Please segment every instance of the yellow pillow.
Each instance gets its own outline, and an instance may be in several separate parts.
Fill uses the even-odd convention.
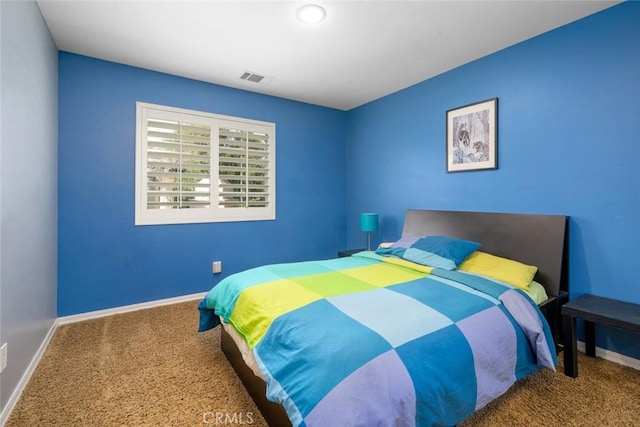
[[[484,252],[477,251],[468,256],[458,268],[460,270],[482,275],[493,278],[520,288],[527,290],[537,271],[537,267],[528,265],[512,260],[492,255]]]

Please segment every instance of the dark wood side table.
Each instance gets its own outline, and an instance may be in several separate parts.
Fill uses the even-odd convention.
[[[338,253],[338,257],[348,257],[356,253],[363,252],[361,251],[366,251],[366,248],[361,248],[359,249],[354,249],[339,251]]]
[[[566,376],[578,377],[577,354],[576,317],[583,318],[585,326],[585,354],[595,358],[595,324],[602,324],[640,333],[640,305],[589,295],[584,295],[563,305],[561,310],[563,319],[564,339],[564,367]]]

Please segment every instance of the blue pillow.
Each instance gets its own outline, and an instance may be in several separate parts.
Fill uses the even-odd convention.
[[[419,239],[411,246],[414,248],[433,253],[442,257],[453,261],[457,267],[471,254],[477,250],[482,245],[476,242],[443,236],[428,236]]]
[[[480,244],[476,242],[442,236],[427,236],[423,237],[409,237],[403,238],[396,242],[388,248],[379,249],[375,252],[381,255],[398,257],[419,264],[447,270],[455,270],[460,263],[472,253],[476,251]]]
[[[452,260],[440,256],[434,253],[415,248],[408,248],[403,255],[403,258],[409,261],[419,264],[447,270],[455,270],[457,266],[455,264]]]

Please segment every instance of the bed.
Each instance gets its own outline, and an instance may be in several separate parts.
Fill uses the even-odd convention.
[[[200,304],[200,331],[222,324],[221,343],[222,350],[270,425],[455,425],[509,389],[514,382],[539,369],[556,367],[559,330],[558,302],[567,292],[567,217],[560,215],[537,215],[424,210],[410,209],[406,214],[402,235],[392,247],[345,258],[266,266],[229,276],[213,288]],[[547,295],[536,302],[519,286],[483,274],[492,274],[490,270],[473,270],[475,259],[481,256],[515,262],[526,267],[535,266],[532,283],[539,283]],[[444,247],[454,252],[437,252]],[[461,248],[470,253],[453,253]]]

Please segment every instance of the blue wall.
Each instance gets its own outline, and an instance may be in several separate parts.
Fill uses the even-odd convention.
[[[206,291],[226,275],[261,264],[333,257],[346,243],[345,206],[345,141],[346,117],[344,112],[200,82],[67,53],[59,52],[59,224],[58,316],[67,315]],[[276,221],[134,227],[135,101],[148,102],[272,122],[276,122],[277,206]],[[213,260],[223,260],[223,274],[214,276],[210,273]],[[305,217],[314,218],[311,225]]]
[[[640,244],[640,74],[640,2],[627,2],[456,69],[348,112],[347,155],[347,222],[349,247],[361,246],[362,237],[358,229],[357,214],[366,211],[380,212],[382,225],[375,241],[392,241],[400,235],[404,211],[408,208],[562,214],[570,216],[570,282],[572,299],[586,293],[640,303],[640,282],[637,278],[638,248]],[[499,98],[499,169],[446,174],[445,166],[445,112],[453,108],[493,97]],[[640,341],[633,335],[609,331],[598,339],[598,345],[640,358]]]
[[[58,316],[66,315],[205,291],[227,274],[266,263],[333,257],[338,249],[364,246],[365,238],[358,228],[358,213],[372,211],[380,213],[382,225],[374,241],[390,241],[399,237],[406,208],[566,214],[570,216],[570,278],[572,298],[588,293],[640,303],[640,283],[635,278],[635,249],[640,243],[640,169],[637,164],[640,154],[640,2],[627,2],[481,59],[348,112],[333,110],[218,86],[61,52],[59,56],[59,233]],[[149,102],[275,122],[277,126],[277,221],[134,227],[134,197],[135,101]],[[499,169],[449,174],[445,172],[445,111],[494,96],[499,99]],[[598,345],[640,359],[640,344],[634,335],[609,330],[599,335]],[[210,261],[223,260],[223,276],[210,275]],[[310,213],[315,218],[312,226],[303,219]]]

